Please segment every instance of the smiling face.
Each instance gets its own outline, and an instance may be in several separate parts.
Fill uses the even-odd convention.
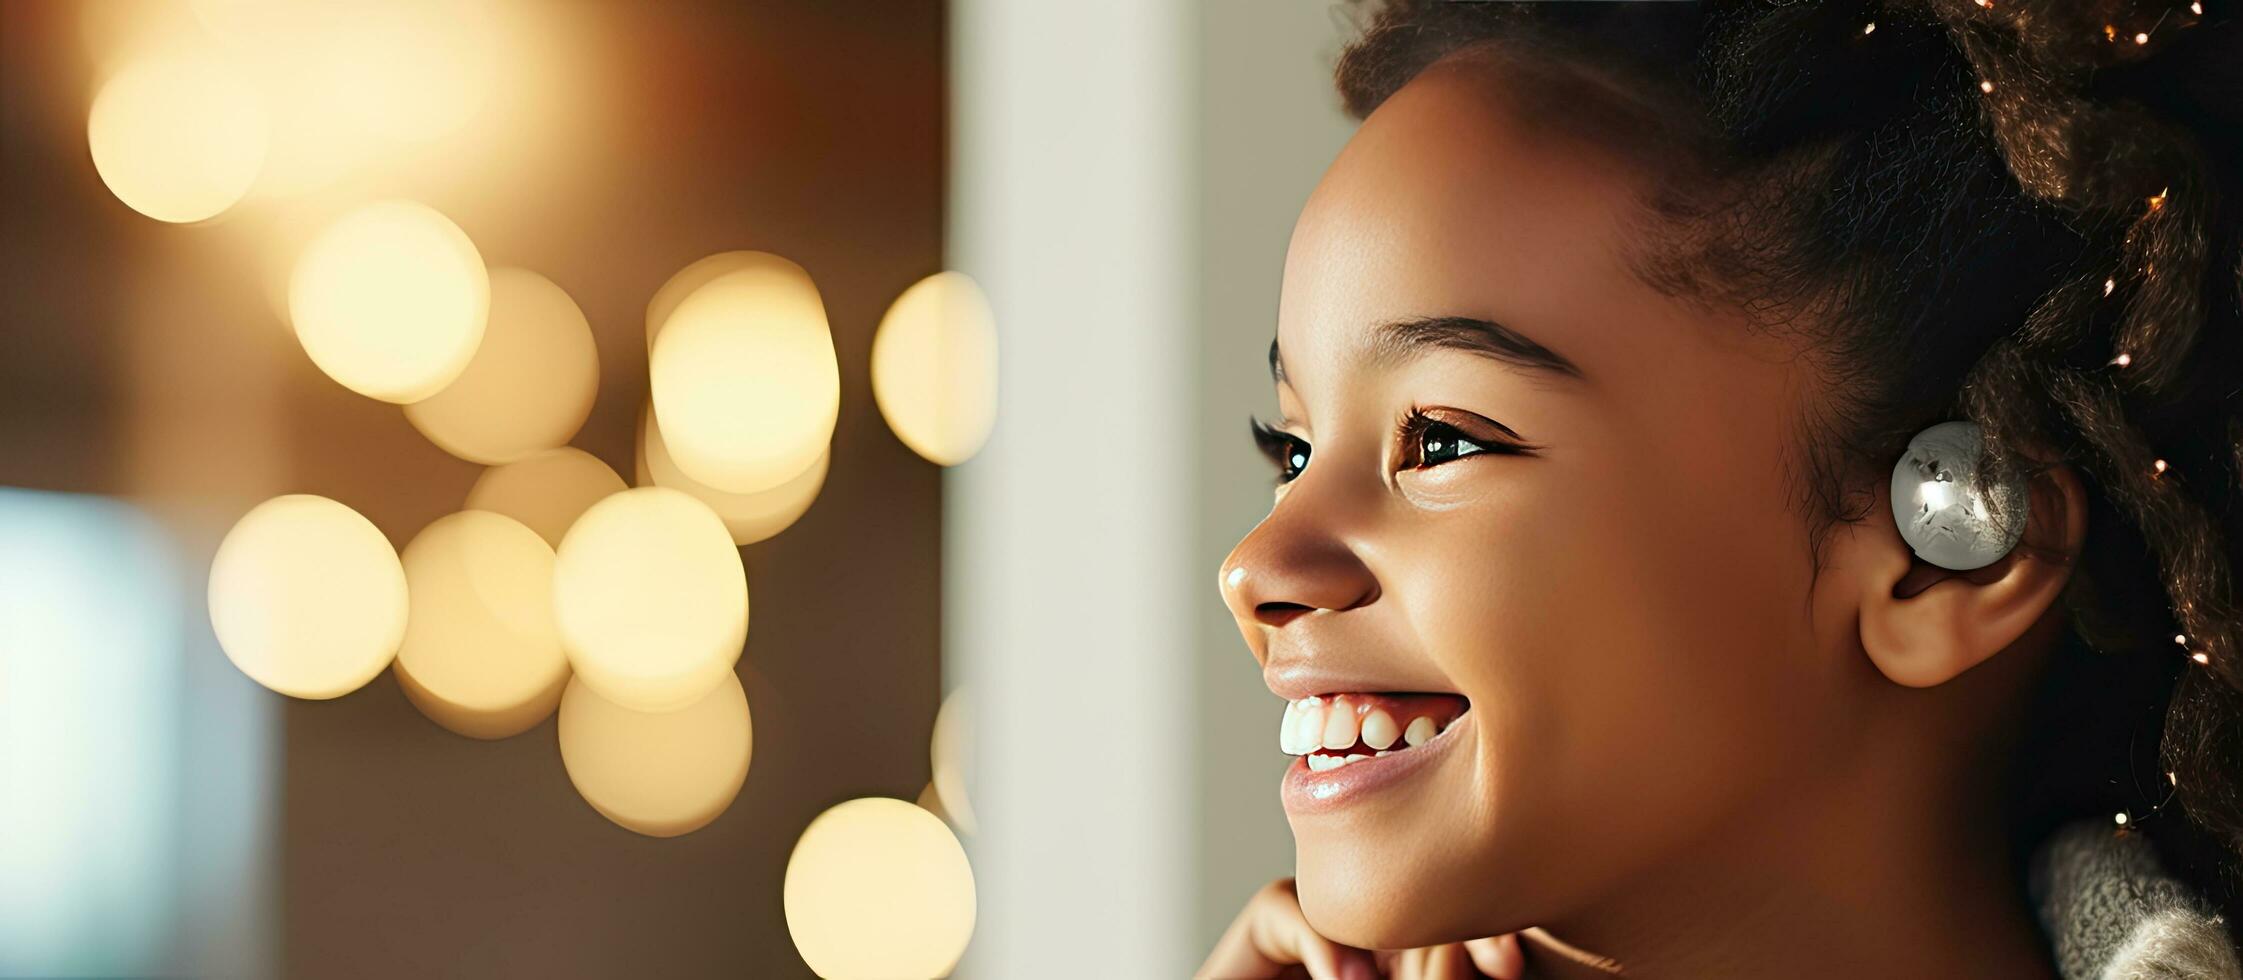
[[[1616,157],[1519,121],[1508,108],[1499,65],[1453,56],[1421,74],[1369,117],[1318,186],[1297,224],[1287,258],[1277,334],[1280,480],[1272,510],[1221,566],[1220,588],[1272,690],[1290,701],[1283,747],[1355,762],[1290,760],[1282,790],[1296,842],[1299,899],[1313,926],[1342,943],[1394,948],[1513,930],[1578,908],[1707,835],[1842,742],[1863,666],[1836,590],[1812,592],[1807,532],[1792,474],[1810,376],[1787,347],[1644,286],[1624,263],[1633,173]],[[1422,744],[1390,740],[1374,712],[1404,727],[1420,714],[1448,727]]]

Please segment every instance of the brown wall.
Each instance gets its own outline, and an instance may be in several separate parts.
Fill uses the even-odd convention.
[[[608,823],[576,796],[559,762],[553,721],[495,744],[453,736],[416,713],[389,675],[335,702],[301,702],[256,690],[275,710],[270,963],[288,976],[808,976],[786,936],[780,882],[792,840],[822,808],[857,794],[915,795],[928,778],[927,737],[939,699],[939,473],[892,437],[872,402],[866,372],[871,334],[888,301],[941,264],[944,139],[944,15],[938,0],[740,2],[552,4],[595,55],[580,66],[602,102],[600,150],[556,164],[547,200],[469,189],[429,202],[459,220],[491,262],[536,269],[570,291],[594,325],[604,374],[595,413],[575,442],[631,478],[635,415],[646,394],[643,305],[668,275],[699,256],[736,247],[777,251],[805,265],[824,292],[842,368],[842,408],[825,491],[802,521],[775,539],[744,548],[753,614],[741,670],[754,718],[754,758],[740,799],[712,825],[676,840],[647,839]],[[165,226],[128,211],[101,186],[87,158],[83,129],[86,77],[69,0],[13,0],[0,6],[0,298],[0,484],[131,497],[177,533],[193,587],[188,655],[224,666],[201,617],[200,577],[225,526],[260,499],[288,491],[327,494],[361,509],[401,548],[426,523],[457,508],[479,470],[428,445],[394,408],[345,392],[291,345],[240,255],[211,244],[223,229]],[[217,671],[218,684],[251,685],[239,672]]]

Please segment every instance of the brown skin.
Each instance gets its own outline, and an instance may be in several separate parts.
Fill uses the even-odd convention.
[[[1324,942],[1398,951],[1503,935],[1521,946],[1524,976],[1732,977],[2053,977],[2053,967],[2003,855],[1990,782],[2026,685],[2064,624],[2058,600],[2085,532],[2081,482],[2061,465],[2037,477],[2026,544],[1989,568],[1958,575],[1916,561],[1895,528],[1879,475],[1867,519],[1832,531],[1816,578],[1795,479],[1800,417],[1828,392],[1795,341],[1754,335],[1738,315],[1681,304],[1642,285],[1620,259],[1635,174],[1617,155],[1525,125],[1509,110],[1500,61],[1467,53],[1437,63],[1372,113],[1327,173],[1299,218],[1287,258],[1277,332],[1288,382],[1277,387],[1284,428],[1310,447],[1310,461],[1221,567],[1218,586],[1266,674],[1306,665],[1375,681],[1374,690],[1456,692],[1471,700],[1453,752],[1332,812],[1288,813],[1297,845],[1297,885],[1260,892],[1202,969],[1202,976],[1268,976]],[[1435,350],[1377,369],[1363,355],[1378,323],[1428,315],[1500,321],[1579,365],[1584,379],[1552,378],[1471,351]],[[1392,423],[1415,403],[1481,448],[1509,442],[1492,420],[1539,448],[1533,457],[1480,451],[1428,466]],[[1335,946],[1310,973],[1326,976],[1348,951]]]

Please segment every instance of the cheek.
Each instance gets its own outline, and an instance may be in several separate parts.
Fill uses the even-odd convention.
[[[1482,731],[1483,786],[1498,841],[1509,840],[1520,863],[1539,853],[1566,853],[1564,877],[1586,888],[1599,877],[1578,849],[1533,846],[1594,834],[1602,873],[1615,876],[1724,814],[1782,770],[1775,754],[1792,739],[1796,700],[1813,682],[1804,608],[1804,530],[1773,486],[1750,492],[1686,472],[1647,473],[1657,458],[1649,451],[1539,460],[1535,471],[1508,477],[1504,494],[1447,515],[1441,534],[1427,534],[1411,617],[1424,646],[1472,703]]]

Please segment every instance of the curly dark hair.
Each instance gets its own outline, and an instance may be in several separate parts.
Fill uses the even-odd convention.
[[[1336,72],[1346,110],[1360,119],[1437,59],[1469,50],[1500,53],[1520,83],[1506,93],[1536,126],[1587,138],[1644,166],[1634,272],[1669,297],[1732,309],[1807,346],[1836,396],[1802,425],[1798,484],[1818,549],[1830,528],[1865,518],[1908,437],[1934,420],[1969,417],[1985,427],[1995,470],[2071,464],[2089,491],[2088,535],[2063,600],[2073,628],[2053,652],[2008,770],[2014,861],[2061,821],[2129,813],[2113,832],[2142,832],[2238,926],[2237,858],[2243,855],[2243,628],[2232,571],[2243,541],[2243,24],[2204,5],[2102,0],[1875,0],[1607,3],[1358,0],[1359,31]]]

